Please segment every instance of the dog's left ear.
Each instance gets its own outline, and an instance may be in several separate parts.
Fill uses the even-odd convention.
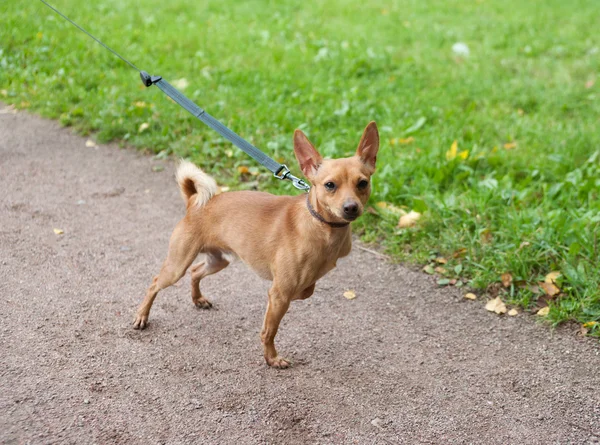
[[[305,176],[310,180],[315,174],[322,161],[322,157],[316,150],[306,136],[301,130],[297,129],[294,133],[294,149],[295,155],[302,171]]]
[[[364,131],[358,146],[356,153],[364,163],[369,165],[373,168],[375,168],[377,154],[379,147],[379,133],[375,121],[371,121],[367,126]]]

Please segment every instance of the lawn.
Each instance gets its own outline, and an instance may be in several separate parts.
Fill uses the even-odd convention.
[[[378,122],[382,139],[370,212],[353,226],[365,241],[379,244],[397,260],[414,263],[438,275],[440,285],[471,286],[481,295],[498,295],[509,305],[535,311],[549,303],[548,321],[555,324],[569,320],[584,324],[589,335],[600,336],[600,199],[600,35],[598,31],[600,4],[597,0],[527,2],[514,0],[367,2],[348,0],[266,2],[262,1],[104,0],[93,2],[54,0],[53,4],[144,70],[164,77],[225,124],[298,172],[290,146],[293,129],[302,128],[327,157],[352,154],[364,127],[372,118]],[[248,158],[169,100],[156,88],[144,89],[136,72],[38,2],[7,0],[0,7],[0,100],[54,119],[102,142],[115,140],[163,155],[189,157],[230,187],[257,187],[279,193],[292,192],[291,185],[274,180]],[[423,214],[414,228],[397,228],[399,216],[410,209]],[[539,283],[552,271],[560,271],[551,297]],[[466,43],[470,55],[455,53],[453,44]]]

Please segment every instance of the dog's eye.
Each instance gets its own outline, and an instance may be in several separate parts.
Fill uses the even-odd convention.
[[[367,188],[369,184],[370,183],[366,180],[362,180],[360,181],[359,181],[357,186],[359,190],[363,190]]]
[[[333,182],[330,181],[326,183],[325,182],[324,186],[326,190],[331,191],[335,190],[336,186]]]

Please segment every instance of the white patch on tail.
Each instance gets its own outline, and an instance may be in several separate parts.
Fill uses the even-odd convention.
[[[199,207],[204,205],[218,192],[218,187],[214,179],[205,173],[192,163],[188,161],[181,160],[176,172],[176,177],[180,190],[182,196],[187,205],[195,205]]]

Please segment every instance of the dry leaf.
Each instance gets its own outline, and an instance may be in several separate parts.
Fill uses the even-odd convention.
[[[444,274],[448,271],[446,269],[440,266],[439,266],[435,268],[434,271],[440,274]]]
[[[510,316],[514,316],[518,315],[519,312],[515,309],[514,308],[509,311],[508,310],[508,315]]]
[[[149,124],[145,122],[139,126],[138,132],[140,133],[144,131],[149,128]]]
[[[497,297],[493,299],[488,301],[485,307],[485,309],[491,312],[495,312],[497,314],[502,314],[506,313],[507,309],[505,304],[504,303],[500,298],[501,297]]]
[[[248,174],[249,172],[249,168],[245,166],[239,166],[237,169],[240,174]]]
[[[509,150],[513,149],[517,147],[517,143],[513,141],[514,142],[506,143],[504,144],[504,148],[508,150]]]
[[[446,153],[446,159],[449,161],[453,160],[457,155],[458,144],[456,139],[452,144],[450,148]]]
[[[562,274],[558,271],[553,271],[546,275],[544,282],[552,284],[556,283],[556,279]]]
[[[493,236],[490,229],[485,229],[481,232],[480,236],[481,242],[485,244],[488,244],[492,242],[493,240]]]
[[[60,235],[64,234],[64,231],[63,230],[58,228],[54,228],[53,230],[56,235]]]
[[[512,283],[513,279],[511,274],[509,273],[505,273],[501,275],[501,281],[504,287],[509,288]]]
[[[468,293],[464,295],[464,298],[471,300],[476,300],[477,298],[477,296],[473,293]]]
[[[97,147],[97,145],[93,140],[89,139],[88,139],[85,144],[86,147],[93,148]]]
[[[463,256],[466,254],[467,250],[466,248],[461,248],[457,250],[452,254],[453,258],[458,258]]]
[[[354,291],[353,290],[349,290],[345,292],[344,293],[343,295],[346,299],[351,300],[356,298],[356,295]]]
[[[549,313],[550,309],[547,305],[546,307],[542,308],[537,311],[537,315],[542,316],[547,316]]]
[[[446,264],[447,262],[447,260],[443,257],[438,257],[434,260],[438,263],[442,264]]]
[[[397,227],[401,228],[405,228],[414,226],[417,222],[419,219],[421,215],[420,213],[413,210],[412,209],[409,213],[400,217],[399,222]]]
[[[434,268],[430,265],[428,265],[423,268],[423,270],[424,272],[430,275],[433,275],[435,272]]]
[[[554,284],[552,283],[543,282],[539,283],[539,285],[545,292],[548,296],[552,297],[560,293],[560,289]]]

